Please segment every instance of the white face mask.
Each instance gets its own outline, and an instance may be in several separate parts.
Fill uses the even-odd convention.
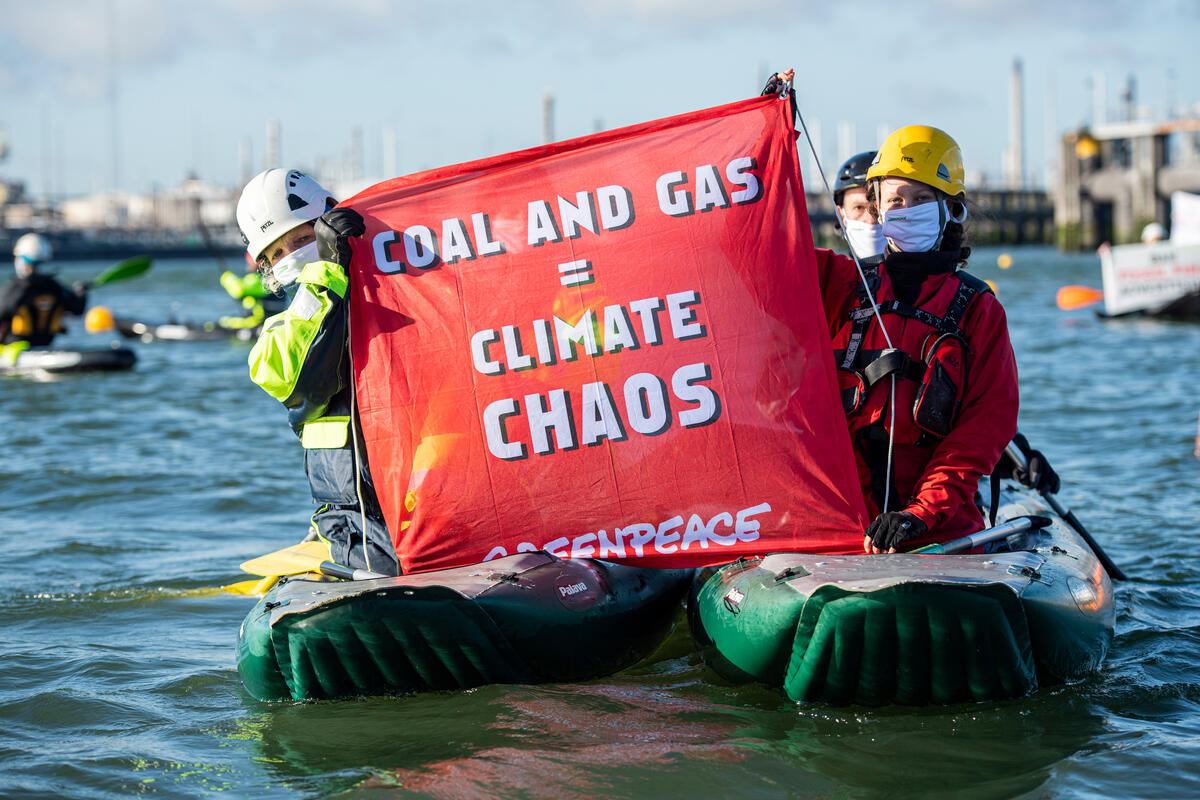
[[[882,220],[882,233],[894,250],[901,252],[926,252],[937,248],[940,244],[945,225],[948,220],[944,203],[940,199],[909,207],[884,210]]]
[[[962,225],[969,215],[965,204],[960,204],[961,216],[950,216],[945,197],[937,200],[906,208],[888,210],[883,213],[882,227],[883,235],[894,250],[901,252],[926,252],[937,249],[941,243],[946,224],[951,221]]]
[[[844,229],[848,240],[855,254],[860,261],[874,258],[882,254],[885,247],[885,239],[881,225],[857,220],[843,220]]]
[[[317,243],[313,241],[299,248],[281,259],[277,263],[267,270],[261,270],[264,287],[270,292],[274,293],[294,283],[306,265],[318,260]]]

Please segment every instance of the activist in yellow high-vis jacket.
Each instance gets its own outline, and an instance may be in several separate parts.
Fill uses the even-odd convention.
[[[226,269],[220,276],[220,284],[233,299],[239,302],[245,311],[243,315],[233,315],[223,316],[217,321],[221,327],[233,330],[253,330],[259,328],[268,317],[282,312],[287,307],[286,297],[280,293],[269,292],[263,285],[261,277],[257,271],[246,273],[240,276]]]
[[[250,182],[239,201],[238,219],[253,258],[260,264],[268,290],[295,282],[295,296],[285,311],[268,319],[248,358],[251,379],[288,408],[289,422],[305,449],[304,465],[318,509],[312,518],[313,530],[330,545],[332,560],[343,565],[385,574],[399,574],[398,561],[379,506],[353,407],[353,385],[348,342],[347,271],[338,261],[320,259],[316,239],[329,240],[321,249],[348,263],[349,250],[342,221],[347,212],[362,222],[355,212],[337,208],[330,215],[335,226],[296,218],[324,205],[327,194],[314,180],[295,171],[270,170]],[[283,235],[257,247],[246,233],[250,225],[284,231]],[[317,199],[306,205],[297,199],[296,184],[305,185],[293,175],[306,179]],[[291,192],[282,202],[264,184],[286,185]]]

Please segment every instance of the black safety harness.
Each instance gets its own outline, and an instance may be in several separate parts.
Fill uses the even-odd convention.
[[[900,348],[874,350],[861,348],[871,320],[875,316],[866,287],[859,286],[857,306],[848,313],[852,328],[846,348],[834,350],[837,369],[857,375],[857,385],[842,390],[843,407],[847,414],[852,414],[861,408],[871,387],[890,376],[911,380],[924,387],[930,364],[921,358],[916,358]],[[993,292],[986,282],[960,269],[953,273],[960,283],[945,313],[941,316],[896,299],[877,304],[879,314],[892,314],[920,321],[936,331],[941,338],[950,337],[958,339],[966,352],[966,342],[961,320],[978,294]],[[857,445],[866,449],[863,454],[869,464],[875,463],[870,451],[885,447],[889,437],[881,426],[871,425],[861,431],[862,440]],[[942,439],[920,426],[922,431],[915,445],[933,448]],[[991,515],[994,519],[998,503],[999,481],[992,479]],[[872,468],[873,493],[884,496],[881,476]],[[878,289],[880,275],[873,271],[867,275],[872,297]],[[953,415],[953,408],[941,409],[947,422]],[[932,350],[923,356],[932,360]]]
[[[879,350],[863,350],[862,344],[875,311],[872,307],[865,287],[860,284],[858,291],[858,305],[849,312],[848,317],[852,324],[851,333],[846,348],[833,351],[838,369],[857,373],[861,379],[861,386],[843,390],[843,404],[848,414],[854,412],[865,399],[865,395],[873,385],[892,375],[921,383],[927,364],[898,348],[887,348]],[[959,281],[959,286],[944,315],[940,316],[896,299],[877,304],[879,314],[893,314],[917,320],[944,334],[954,336],[966,342],[961,322],[971,303],[979,293],[992,291],[986,282],[960,269],[953,274]],[[872,296],[878,288],[879,278],[877,271],[868,276]]]

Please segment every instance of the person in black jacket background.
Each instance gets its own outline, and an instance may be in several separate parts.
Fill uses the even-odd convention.
[[[16,241],[13,252],[16,278],[5,286],[0,296],[0,342],[7,344],[15,342],[27,342],[31,346],[46,346],[51,344],[57,334],[66,331],[61,321],[64,313],[83,315],[87,300],[87,284],[78,282],[71,290],[65,287],[52,276],[38,272],[38,267],[52,258],[52,249],[45,237],[35,233],[27,233]]]

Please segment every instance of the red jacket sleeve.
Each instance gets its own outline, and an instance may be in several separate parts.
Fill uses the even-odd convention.
[[[935,449],[920,479],[914,488],[914,500],[905,510],[917,516],[932,530],[944,522],[957,509],[971,502],[981,476],[991,473],[1003,450],[1016,434],[1019,402],[1017,367],[1009,336],[1005,312],[993,294],[979,295],[963,322],[970,358],[964,397],[954,427]]]
[[[829,331],[832,337],[846,320],[851,308],[857,304],[857,290],[859,279],[856,265],[852,259],[828,249],[814,248],[819,283]]]

